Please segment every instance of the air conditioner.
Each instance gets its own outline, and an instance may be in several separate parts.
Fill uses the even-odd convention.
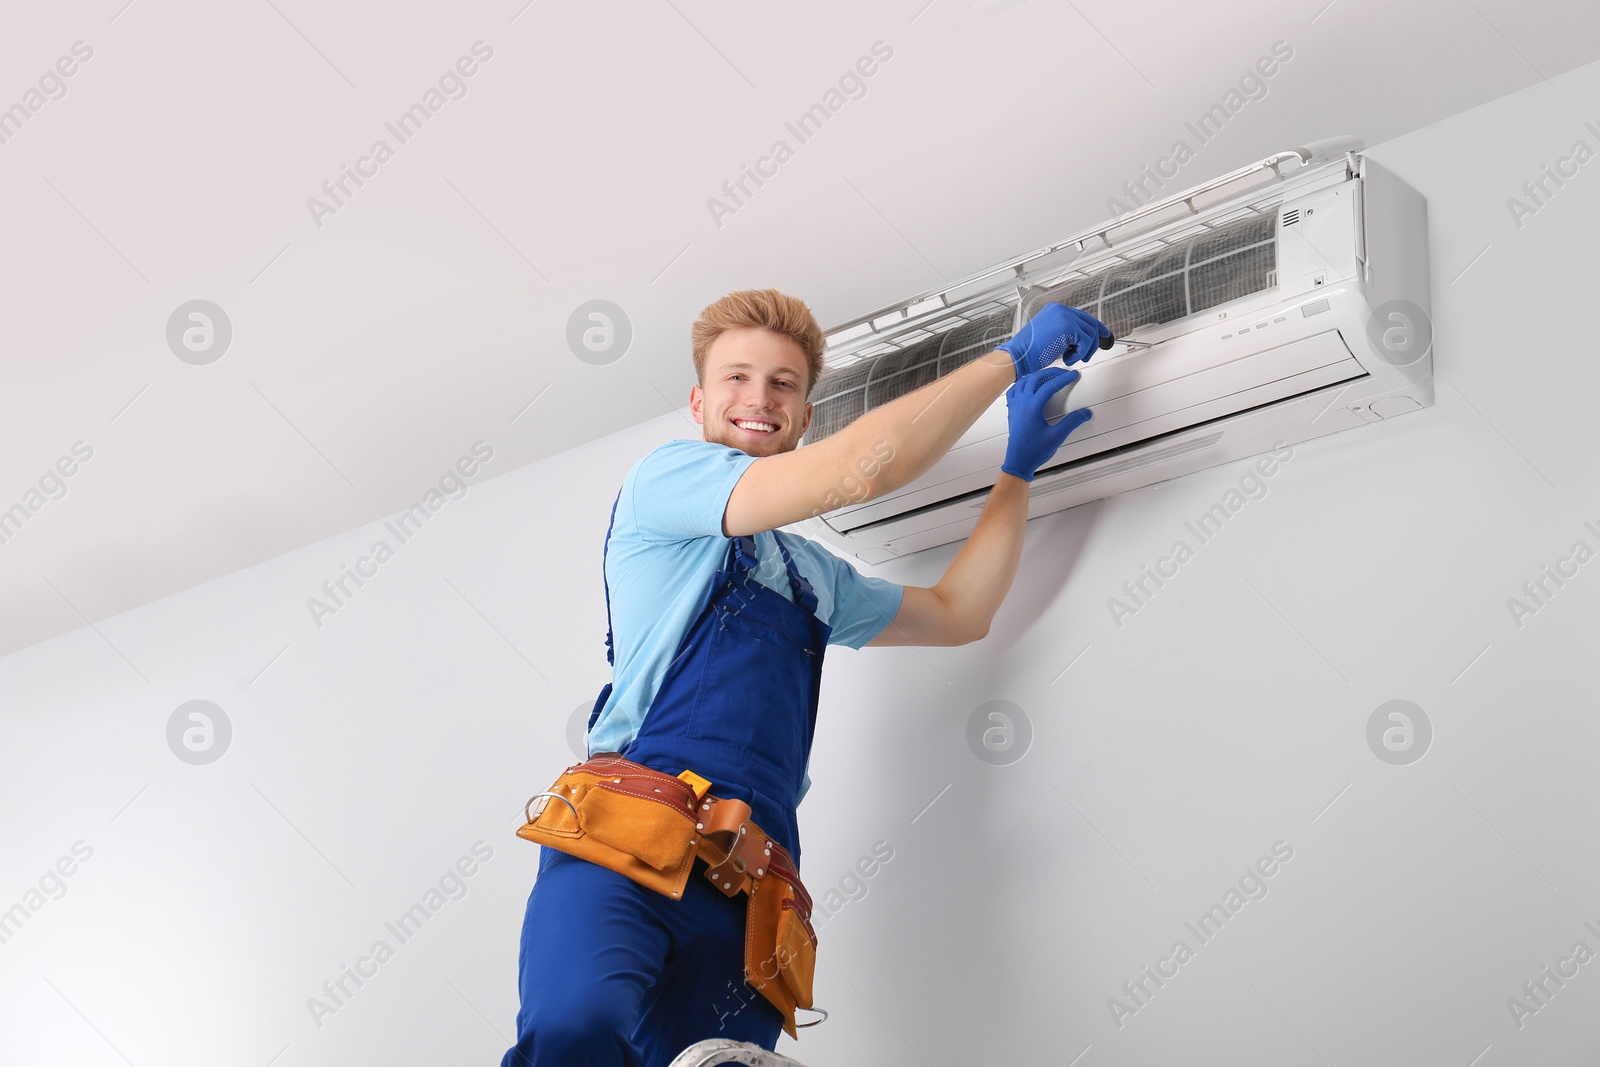
[[[994,349],[1048,300],[1082,308],[1102,319],[1117,337],[1148,343],[1143,349],[1117,345],[1082,364],[1067,407],[1092,407],[1093,415],[1038,472],[1028,492],[1032,518],[1280,447],[1417,410],[1434,402],[1425,198],[1363,152],[1363,142],[1346,136],[1283,152],[947,286],[920,295],[828,330],[823,372],[812,395],[814,417],[800,447],[812,445],[871,411]],[[1008,424],[1002,395],[931,470],[888,496],[852,502],[794,527],[870,564],[964,539],[971,533],[1004,457]]]

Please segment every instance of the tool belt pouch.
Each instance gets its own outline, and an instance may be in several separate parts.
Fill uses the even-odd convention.
[[[524,839],[568,853],[614,871],[666,896],[681,898],[695,858],[696,827],[692,814],[696,800],[695,788],[686,781],[625,760],[599,757],[568,767],[544,794],[536,795],[525,812],[528,821],[516,833]]]
[[[813,981],[817,941],[809,923],[810,899],[803,888],[772,872],[756,883],[749,895],[745,949],[746,981],[784,1014],[783,1029],[792,1038],[797,1038],[794,1016],[796,1008],[813,1008]]]

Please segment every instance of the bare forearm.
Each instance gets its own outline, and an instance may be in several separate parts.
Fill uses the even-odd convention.
[[[1016,379],[1011,354],[997,349],[906,395],[868,411],[834,436],[848,467],[867,473],[867,492],[861,499],[873,499],[909,484],[935,464]]]
[[[984,635],[1014,579],[1019,561],[1027,517],[1029,482],[1002,471],[987,499],[976,526],[935,587],[954,616],[969,621],[976,636]]]

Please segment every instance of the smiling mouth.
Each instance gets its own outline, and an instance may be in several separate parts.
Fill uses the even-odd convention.
[[[730,420],[735,427],[758,436],[764,436],[776,433],[776,424],[759,420],[748,420],[736,419]]]

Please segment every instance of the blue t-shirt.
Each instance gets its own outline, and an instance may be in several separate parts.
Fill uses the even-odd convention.
[[[614,639],[613,689],[588,737],[588,752],[619,751],[634,738],[678,648],[728,550],[729,539],[722,534],[722,517],[735,484],[757,457],[719,443],[680,438],[659,446],[634,465],[625,479],[617,502],[605,564]],[[785,531],[784,540],[798,571],[809,581],[818,600],[816,615],[831,628],[828,643],[860,648],[880,633],[898,612],[905,587],[879,578],[861,575],[851,564],[807,539]],[[757,532],[755,579],[794,602],[780,552],[771,531]],[[809,762],[799,794],[801,799],[810,788]]]

